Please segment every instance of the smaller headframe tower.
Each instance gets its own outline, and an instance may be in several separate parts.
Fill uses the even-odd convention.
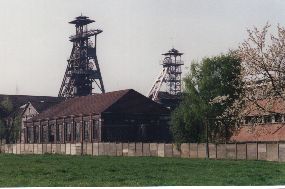
[[[155,81],[154,84],[148,94],[148,97],[152,99],[154,101],[159,102],[168,106],[167,104],[172,104],[170,108],[171,108],[180,100],[181,94],[181,76],[182,72],[181,67],[184,63],[181,59],[181,55],[182,57],[183,53],[181,53],[177,50],[173,48],[172,49],[161,55],[164,55],[164,58],[162,62],[163,69],[162,70]],[[164,89],[163,88],[163,84],[165,84]]]
[[[78,96],[82,96],[91,95],[93,88],[93,84],[96,84],[99,89],[102,93],[106,93],[105,92],[104,86],[97,57],[96,47],[97,45],[97,35],[103,32],[102,30],[96,29],[88,29],[88,24],[95,22],[94,20],[88,19],[90,18],[82,15],[77,17],[72,21],[68,23],[74,24],[76,29],[76,34],[71,36],[69,39],[73,44],[72,50],[65,73],[58,96],[68,98]]]

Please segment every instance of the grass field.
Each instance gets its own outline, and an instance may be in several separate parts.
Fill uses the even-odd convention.
[[[195,185],[285,185],[285,163],[258,161],[240,161],[218,160],[203,160],[191,159],[169,158],[143,157],[111,157],[71,156],[49,155],[8,155],[0,154],[0,186],[91,186],[136,186]]]

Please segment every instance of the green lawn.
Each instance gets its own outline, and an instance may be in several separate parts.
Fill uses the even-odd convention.
[[[285,185],[285,163],[258,161],[240,161],[218,160],[205,160],[191,159],[169,158],[143,157],[106,157],[76,156],[44,155],[8,155],[0,154],[0,186],[91,186],[129,186],[186,185]]]

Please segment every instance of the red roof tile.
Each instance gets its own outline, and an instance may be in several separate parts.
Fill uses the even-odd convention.
[[[269,124],[264,124],[248,126],[243,126],[237,131],[234,134],[231,138],[230,141],[237,142],[247,142],[266,141],[285,141],[285,123],[271,123]]]
[[[243,112],[244,115],[247,116],[253,116],[264,115],[272,113],[285,113],[285,102],[284,100],[280,98],[275,98],[277,99],[265,99],[259,100],[255,103],[256,102],[251,102],[247,103]]]

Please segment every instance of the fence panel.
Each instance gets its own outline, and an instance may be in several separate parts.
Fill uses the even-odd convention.
[[[135,155],[138,156],[142,156],[143,154],[143,144],[141,143],[136,143],[136,150]]]
[[[279,161],[285,162],[285,143],[281,143],[280,145],[279,143]]]
[[[13,145],[12,144],[8,144],[7,147],[8,149],[8,153],[11,154],[13,153]]]
[[[51,144],[49,143],[50,144],[46,144],[46,153],[52,154],[51,153],[52,150],[51,149]]]
[[[123,156],[123,144],[121,143],[116,143],[116,156]]]
[[[143,143],[143,156],[150,156],[150,144],[148,143]]]
[[[128,152],[129,148],[128,149],[129,144],[127,143],[123,143],[123,156],[128,156]]]
[[[189,143],[182,143],[181,146],[181,157],[185,158],[189,158],[190,156],[190,148]]]
[[[21,154],[21,144],[16,144],[17,148],[16,150],[16,154]]]
[[[52,144],[52,148],[51,153],[54,154],[56,153],[56,144]]]
[[[87,155],[87,142],[83,142],[81,145],[83,146],[81,147],[82,151],[81,154],[86,155]]]
[[[70,154],[72,155],[76,155],[76,144],[70,144]]]
[[[236,144],[226,144],[226,153],[227,159],[236,159]]]
[[[11,153],[16,154],[17,154],[17,144],[12,144],[13,146],[13,152]]]
[[[164,157],[165,155],[165,144],[163,143],[159,143],[158,146],[158,157]]]
[[[216,144],[209,144],[209,158],[212,159],[216,159],[217,158],[216,155],[217,151],[216,150]]]
[[[33,154],[38,154],[38,144],[33,144]]]
[[[33,144],[28,144],[24,146],[28,147],[25,149],[26,154],[33,154]]]
[[[258,151],[257,147],[257,143],[247,143],[247,159],[252,160],[257,160],[257,149]]]
[[[164,148],[165,150],[165,157],[173,157],[173,151],[172,144],[165,144]]]
[[[68,155],[71,155],[71,143],[67,143],[65,146],[65,151],[67,152],[64,152]]]
[[[39,143],[37,145],[37,154],[43,154],[43,145]]]
[[[246,151],[246,147],[247,149],[246,144],[237,144],[237,159],[241,160],[245,160],[247,158]]]
[[[258,143],[258,160],[266,160],[267,158],[267,151],[266,144]]]
[[[109,146],[110,153],[108,154],[111,156],[116,156],[116,152],[117,154],[116,149],[116,143],[110,143]]]
[[[47,153],[47,144],[43,143],[45,144],[42,144],[42,153],[45,154]]]
[[[217,159],[226,159],[226,144],[217,144]]]
[[[76,155],[80,155],[83,154],[83,153],[84,149],[83,151],[84,147],[85,146],[81,146],[84,144],[78,143],[75,144]]]
[[[270,144],[267,144],[267,160],[270,161],[278,161],[278,144],[274,143]]]
[[[110,156],[110,143],[104,143],[104,153],[102,153],[106,156]]]
[[[153,156],[157,156],[158,154],[157,149],[157,145],[158,147],[157,143],[150,143],[150,155]]]
[[[190,158],[198,158],[198,144],[196,143],[190,143]]]
[[[135,156],[135,143],[129,143],[128,150],[128,156]]]
[[[60,154],[66,154],[66,144],[60,144]]]
[[[20,154],[23,154],[24,152],[24,148],[25,150],[24,145],[26,144],[20,144]],[[1,151],[2,149],[3,145],[2,147],[1,145]]]
[[[93,148],[92,143],[86,143],[87,147],[86,148],[86,154],[88,155],[92,155]]]
[[[104,143],[98,143],[98,155],[101,156],[105,154],[104,149],[105,151],[104,147]]]
[[[5,144],[4,147],[4,151],[5,153],[9,153],[8,144]]]
[[[93,154],[91,155],[95,156],[99,156],[99,143],[93,143]]]
[[[61,152],[61,145],[60,144],[56,144],[56,154],[60,154]]]
[[[199,143],[198,146],[198,158],[206,158],[206,144],[204,143]]]
[[[172,148],[173,156],[174,157],[181,157],[181,152],[179,148],[180,147],[176,145],[178,144],[172,144],[173,150]]]

